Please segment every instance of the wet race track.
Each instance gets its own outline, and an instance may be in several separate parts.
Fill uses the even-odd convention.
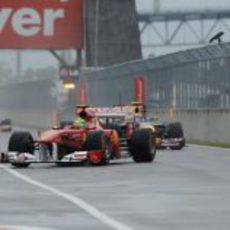
[[[36,227],[43,229],[72,230],[81,229],[85,230],[92,229],[100,230],[115,229],[154,229],[158,230],[187,229],[200,229],[204,230],[229,229],[230,221],[230,150],[195,146],[188,146],[181,151],[159,150],[154,163],[142,164],[136,164],[130,158],[112,162],[109,166],[101,167],[80,166],[76,167],[57,167],[52,164],[35,164],[26,169],[15,169],[9,164],[0,164],[0,226],[27,226],[32,230]],[[7,146],[9,133],[1,133],[1,150],[5,150]],[[8,229],[18,229],[13,227]]]

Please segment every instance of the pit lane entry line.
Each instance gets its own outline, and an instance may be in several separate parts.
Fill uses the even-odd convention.
[[[19,173],[15,170],[11,169],[4,165],[0,165],[0,167],[12,175],[34,186],[38,187],[51,193],[67,200],[73,204],[79,207],[92,216],[107,225],[114,229],[119,230],[133,230],[132,228],[125,225],[108,216],[97,209],[91,205],[87,203],[81,199],[72,195],[61,191],[57,189],[37,181],[30,178]]]

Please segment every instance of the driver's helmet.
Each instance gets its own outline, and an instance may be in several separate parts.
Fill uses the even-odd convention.
[[[78,113],[79,117],[83,118],[81,119],[86,119],[87,118],[87,114],[84,108],[83,110]]]
[[[77,112],[77,113],[79,116],[80,117],[83,119],[88,120],[86,119],[90,119],[96,116],[95,115],[95,114],[93,110],[89,108],[84,108]]]

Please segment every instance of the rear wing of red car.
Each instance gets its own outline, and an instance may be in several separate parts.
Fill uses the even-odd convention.
[[[118,106],[114,107],[96,107],[92,108],[94,111],[96,116],[101,117],[120,117],[133,116],[134,114],[131,106]]]
[[[145,116],[146,112],[146,108],[144,104],[140,102],[132,102],[131,105],[123,106],[116,106],[108,108],[104,107],[95,107],[94,109],[97,116],[131,116],[140,117]]]

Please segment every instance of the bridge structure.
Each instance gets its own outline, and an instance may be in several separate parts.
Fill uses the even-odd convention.
[[[142,48],[152,48],[170,46],[185,46],[204,45],[208,44],[211,37],[217,33],[221,31],[225,32],[224,39],[228,36],[230,37],[230,9],[228,10],[218,10],[196,11],[170,12],[162,12],[158,11],[147,13],[139,13],[138,18],[141,36],[142,44]]]

